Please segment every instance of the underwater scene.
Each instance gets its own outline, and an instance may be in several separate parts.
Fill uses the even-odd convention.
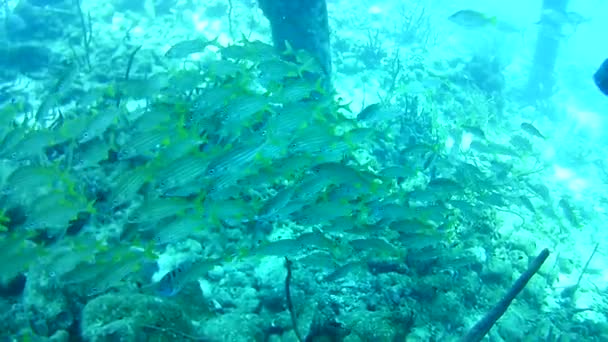
[[[1,0],[0,41],[0,341],[207,341],[211,342],[416,341],[608,341],[608,257],[606,224],[608,217],[608,43],[608,2],[597,0],[470,1],[423,0]]]

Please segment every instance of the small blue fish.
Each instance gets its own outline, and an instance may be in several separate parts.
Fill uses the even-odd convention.
[[[186,263],[181,265],[164,275],[160,281],[158,285],[158,293],[162,296],[171,297],[177,294],[181,289],[183,285],[177,280],[184,276],[182,275],[191,267],[191,263]]]

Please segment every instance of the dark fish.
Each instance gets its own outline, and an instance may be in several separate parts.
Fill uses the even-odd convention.
[[[484,132],[480,127],[476,126],[462,126],[462,127],[465,131],[466,132],[478,138],[482,139],[486,139],[486,136]]]
[[[536,210],[530,199],[526,196],[525,195],[521,195],[519,198],[520,202],[522,205],[523,206],[533,213],[536,213]]]
[[[367,106],[363,109],[361,111],[357,116],[358,119],[361,120],[365,121],[374,116],[375,113],[381,109],[381,104],[379,103],[375,103]]]
[[[575,212],[574,209],[570,203],[566,198],[562,198],[558,203],[559,206],[562,210],[564,216],[572,226],[576,228],[580,228],[581,227],[581,223],[579,220],[578,216]]]
[[[606,59],[601,65],[594,75],[594,81],[599,90],[605,95],[608,96],[608,59]]]
[[[522,152],[529,152],[533,150],[533,147],[531,142],[527,139],[519,135],[515,135],[510,138],[510,143],[516,148]]]
[[[534,136],[538,137],[544,140],[545,139],[547,139],[545,137],[536,127],[529,123],[523,122],[520,126],[522,130],[531,135]]]

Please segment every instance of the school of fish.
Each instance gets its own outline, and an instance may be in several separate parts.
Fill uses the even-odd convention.
[[[466,252],[464,237],[474,233],[474,223],[486,217],[493,208],[539,212],[546,206],[553,213],[549,191],[540,184],[530,184],[513,168],[514,160],[534,152],[532,142],[518,134],[510,144],[491,142],[480,126],[460,126],[460,134],[476,133],[468,153],[449,153],[433,133],[433,122],[421,124],[397,106],[373,103],[355,115],[316,79],[320,68],[310,56],[297,51],[278,56],[272,46],[253,40],[222,48],[216,41],[196,39],[176,43],[164,57],[180,65],[141,79],[129,77],[87,92],[88,98],[71,107],[61,107],[77,71],[70,65],[36,110],[28,112],[20,102],[5,106],[0,114],[1,201],[0,255],[15,262],[0,265],[4,282],[36,265],[47,265],[61,284],[91,297],[115,288],[128,287],[169,246],[191,239],[206,247],[199,259],[183,263],[164,276],[160,282],[143,285],[164,296],[177,295],[183,287],[218,264],[242,262],[265,256],[288,256],[301,264],[324,268],[327,281],[333,281],[380,258],[397,260],[414,268],[424,264],[451,267],[476,262]],[[190,64],[181,61],[211,46],[218,49],[218,58]],[[575,208],[564,198],[559,203],[564,218],[577,227],[581,224]],[[522,131],[542,141],[547,138],[530,123],[522,123]],[[291,235],[269,241],[273,231],[287,228]],[[520,191],[509,191],[518,183]]]

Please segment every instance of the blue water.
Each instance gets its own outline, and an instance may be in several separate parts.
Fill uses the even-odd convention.
[[[488,2],[454,1],[281,1],[225,0],[57,1],[3,0],[0,36],[0,320],[1,341],[608,341],[605,295],[608,278],[604,248],[608,175],[605,137],[608,100],[593,81],[593,75],[608,55],[605,1],[575,0]]]

